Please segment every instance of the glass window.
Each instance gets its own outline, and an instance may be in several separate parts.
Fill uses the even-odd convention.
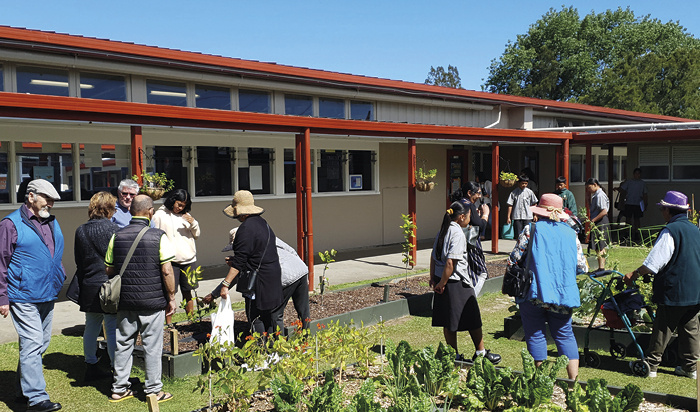
[[[0,142],[0,203],[10,203],[10,194],[9,187],[11,186],[9,183],[10,176],[9,175],[9,162],[8,155],[7,151],[9,146],[7,142]]]
[[[232,149],[227,147],[197,147],[197,167],[195,167],[195,190],[196,196],[207,196],[232,195]]]
[[[248,190],[254,194],[272,194],[272,170],[273,150],[264,148],[244,148],[238,150],[238,190]]]
[[[608,178],[608,156],[606,155],[598,155],[598,180],[601,182],[607,182]]]
[[[344,165],[343,158],[344,152],[336,150],[319,150],[319,164],[317,168],[318,188],[318,192],[335,192],[344,191]]]
[[[304,116],[313,116],[313,99],[311,96],[293,95],[285,95],[285,114],[289,115]]]
[[[583,155],[570,155],[570,167],[569,176],[570,182],[583,182],[584,173],[583,168],[584,170],[584,164]]]
[[[673,180],[696,180],[700,179],[700,146],[674,146],[672,150],[673,171]],[[646,168],[644,168],[642,173],[646,174]]]
[[[284,187],[285,193],[296,193],[296,157],[294,149],[284,149]],[[314,162],[312,161],[309,169],[313,172]],[[314,154],[311,149],[310,154],[311,159],[314,159]],[[315,188],[313,178],[312,180],[312,190]]]
[[[80,97],[87,98],[120,101],[126,101],[126,81],[124,76],[109,75],[90,73],[80,73]]]
[[[373,190],[373,180],[374,152],[368,151],[350,150],[348,156],[349,165],[350,189],[351,191],[358,190]]]
[[[146,173],[165,173],[169,179],[174,180],[174,189],[182,188],[189,191],[188,184],[188,178],[187,167],[183,161],[183,157],[187,158],[187,153],[188,147],[176,146],[148,146],[146,150],[146,160],[147,164]]]
[[[68,71],[55,69],[34,67],[20,67],[17,67],[16,80],[17,78],[17,93],[24,93],[63,96],[69,96],[69,86]]]
[[[344,100],[338,99],[323,98],[319,98],[319,117],[328,118],[345,119],[345,104]]]
[[[195,85],[195,107],[205,108],[227,110],[231,110],[231,104],[230,89],[211,86]]]
[[[186,87],[185,83],[159,81],[147,80],[147,103],[152,104],[156,104],[180,106],[187,106],[187,100]]]
[[[239,90],[238,94],[239,98],[239,110],[241,111],[261,113],[271,113],[270,95],[266,92],[247,90]]]
[[[3,66],[0,65],[0,91],[4,91],[4,79],[3,70]]]
[[[374,120],[373,108],[373,104],[371,102],[355,101],[350,102],[351,115],[351,119],[356,120]]]
[[[26,194],[26,187],[31,180],[40,178],[51,182],[59,193],[62,201],[69,201],[74,200],[73,189],[73,169],[72,144],[27,142],[16,144],[17,158],[19,170],[19,177],[15,182],[18,193],[18,203],[23,202]]]
[[[88,200],[96,193],[100,191],[109,191],[116,195],[116,190],[121,180],[132,176],[129,174],[130,162],[130,145],[92,144],[80,144],[79,152],[80,154],[80,170],[81,200]]]
[[[638,162],[639,166],[643,171],[644,180],[668,180],[670,176],[670,170],[671,160],[669,147],[655,146],[641,146],[639,149],[639,157]]]

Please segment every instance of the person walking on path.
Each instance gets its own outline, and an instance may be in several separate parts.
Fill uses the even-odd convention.
[[[516,299],[520,312],[528,350],[535,360],[538,367],[547,357],[546,325],[548,324],[558,350],[559,355],[566,355],[569,359],[567,370],[569,379],[576,379],[578,374],[579,360],[578,346],[573,332],[571,320],[573,309],[580,306],[580,299],[576,278],[577,274],[588,272],[588,265],[576,233],[566,222],[568,215],[564,212],[562,199],[556,194],[551,193],[542,195],[539,205],[532,208],[534,214],[538,216],[538,221],[525,227],[507,261],[508,268],[527,259],[526,252],[531,241],[529,264],[528,268],[533,272],[533,279],[530,289],[524,297]]]
[[[58,222],[51,214],[51,209],[60,196],[52,184],[44,179],[35,179],[28,184],[25,203],[0,221],[0,314],[4,317],[10,315],[19,338],[19,359],[17,371],[17,400],[28,404],[27,411],[44,412],[61,410],[61,404],[52,402],[46,390],[42,358],[50,343],[54,304],[66,278],[62,262],[64,239]]]
[[[194,268],[196,264],[196,256],[197,252],[195,242],[199,237],[201,233],[197,220],[190,214],[192,203],[189,193],[183,189],[175,189],[166,199],[161,207],[155,213],[153,217],[153,227],[163,230],[166,234],[175,252],[175,257],[171,262],[175,278],[175,292],[180,288],[182,292],[183,299],[186,303],[185,310],[188,315],[194,312],[193,290],[197,287],[190,285],[185,273],[188,268]],[[172,324],[172,315],[166,315],[166,324]]]
[[[501,360],[501,356],[485,349],[480,311],[474,287],[477,283],[479,277],[469,269],[468,261],[467,242],[463,229],[469,224],[470,210],[460,201],[451,203],[450,208],[446,212],[439,232],[435,240],[430,265],[430,278],[429,283],[435,292],[433,306],[432,327],[443,327],[443,333],[447,344],[454,348],[457,355],[456,361],[467,361],[458,350],[457,331],[468,331],[474,344],[476,352],[471,360],[473,361],[478,356],[483,356],[494,364],[498,364]]]
[[[134,392],[130,388],[129,378],[133,361],[132,355],[137,336],[141,336],[145,357],[145,394],[156,394],[159,402],[164,402],[172,398],[172,394],[162,391],[162,369],[163,327],[166,314],[171,315],[176,311],[174,276],[170,262],[175,254],[167,237],[162,230],[148,227],[154,213],[153,200],[145,195],[138,195],[133,199],[130,210],[132,217],[131,223],[116,233],[110,240],[105,257],[106,272],[110,278],[118,274],[132,245],[141,231],[146,229],[123,273],[121,281],[121,290],[117,316],[116,346],[114,368],[114,380],[109,402],[119,402],[134,396]]]
[[[595,251],[597,255],[598,267],[597,271],[605,270],[606,254],[606,249],[608,245],[608,235],[609,219],[607,214],[610,207],[610,202],[608,197],[601,187],[599,181],[594,178],[589,178],[586,182],[586,191],[592,195],[590,202],[590,220],[595,227],[590,227],[590,233],[589,248]]]
[[[629,224],[630,218],[633,222],[632,229],[632,241],[639,238],[640,221],[648,205],[648,193],[646,183],[641,178],[642,172],[640,168],[635,168],[633,172],[633,178],[625,181],[618,187],[613,189],[621,191],[621,197],[625,199],[625,204],[622,213],[625,217],[625,221]]]
[[[91,197],[88,209],[89,221],[78,227],[75,232],[74,255],[76,266],[76,272],[74,276],[78,277],[79,291],[78,302],[81,311],[85,313],[85,328],[83,336],[83,349],[86,366],[85,381],[89,381],[103,376],[98,366],[97,347],[97,340],[104,321],[105,336],[110,363],[114,366],[114,356],[116,344],[116,314],[105,313],[100,306],[99,291],[101,287],[108,279],[104,263],[105,257],[110,239],[120,228],[110,219],[115,212],[116,202],[115,196],[102,190]]]
[[[532,221],[533,217],[531,206],[536,205],[538,200],[534,192],[528,188],[529,179],[525,174],[521,174],[517,183],[518,187],[511,192],[507,201],[508,206],[507,213],[507,224],[513,224],[514,234],[516,239],[522,231],[524,227]]]
[[[668,191],[662,200],[657,204],[667,225],[663,228],[642,266],[624,276],[625,283],[630,284],[640,276],[653,275],[652,301],[658,305],[646,358],[650,370],[649,377],[656,377],[658,367],[662,359],[662,355],[674,332],[678,335],[678,344],[679,364],[674,371],[678,375],[697,379],[696,361],[700,358],[700,323],[698,319],[700,312],[700,230],[688,220],[687,213],[689,208],[687,195],[677,191]]]
[[[487,225],[489,214],[489,209],[487,205],[480,202],[482,191],[479,185],[475,182],[468,181],[464,184],[461,189],[453,193],[452,200],[462,202],[465,207],[469,209],[470,213],[469,225],[478,229],[478,233],[470,232],[468,237],[465,229],[465,236],[467,236],[467,246],[468,262],[470,271],[477,275],[477,281],[474,287],[475,294],[478,296],[482,287],[488,276],[480,235]],[[477,208],[477,204],[482,204],[478,207]]]
[[[555,189],[554,193],[561,197],[563,202],[563,208],[567,209],[575,216],[579,215],[578,214],[577,204],[574,195],[567,187],[567,182],[565,177],[559,176],[555,181]]]
[[[121,228],[125,227],[130,223],[131,219],[130,207],[133,200],[139,192],[139,184],[131,179],[125,179],[120,182],[117,191],[117,198],[118,202],[115,214],[113,215],[111,220]]]

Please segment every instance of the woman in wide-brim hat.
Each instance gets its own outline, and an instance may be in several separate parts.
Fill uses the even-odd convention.
[[[528,267],[533,273],[532,285],[523,298],[515,298],[520,310],[527,347],[538,365],[547,359],[546,325],[548,324],[560,355],[566,355],[569,359],[567,370],[570,379],[575,379],[578,373],[579,358],[578,347],[571,324],[572,309],[580,306],[580,297],[576,279],[577,273],[584,273],[589,269],[576,233],[566,222],[568,216],[563,210],[563,199],[555,194],[543,194],[538,205],[531,208],[533,214],[538,217],[537,222],[525,226],[507,262],[508,266],[528,262]],[[529,263],[526,253],[531,241]]]
[[[238,220],[242,223],[238,228],[232,247],[234,256],[226,261],[230,267],[229,272],[222,282],[221,297],[225,299],[228,295],[230,289],[238,280],[240,271],[251,270],[257,270],[257,275],[254,293],[245,296],[246,312],[249,322],[259,319],[262,323],[264,329],[256,332],[274,332],[273,327],[272,311],[282,304],[281,268],[275,242],[276,236],[265,220],[261,215],[265,210],[255,205],[252,193],[246,190],[236,191],[230,204],[222,212],[227,216]]]

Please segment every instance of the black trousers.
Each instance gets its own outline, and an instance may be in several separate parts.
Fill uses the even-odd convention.
[[[269,312],[269,327],[265,323],[266,319],[262,316],[258,318],[249,318],[252,322],[255,331],[261,333],[265,331],[269,333],[274,333],[279,328],[280,332],[284,330],[284,311],[291,297],[296,312],[299,319],[302,323],[303,328],[307,329],[309,325],[310,312],[308,286],[308,274],[288,286],[283,288],[283,299],[281,305],[275,309]]]

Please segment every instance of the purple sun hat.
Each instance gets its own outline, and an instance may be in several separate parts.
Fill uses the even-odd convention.
[[[668,191],[664,197],[657,205],[665,207],[678,209],[683,210],[689,210],[688,200],[687,196],[681,192],[675,191]]]

